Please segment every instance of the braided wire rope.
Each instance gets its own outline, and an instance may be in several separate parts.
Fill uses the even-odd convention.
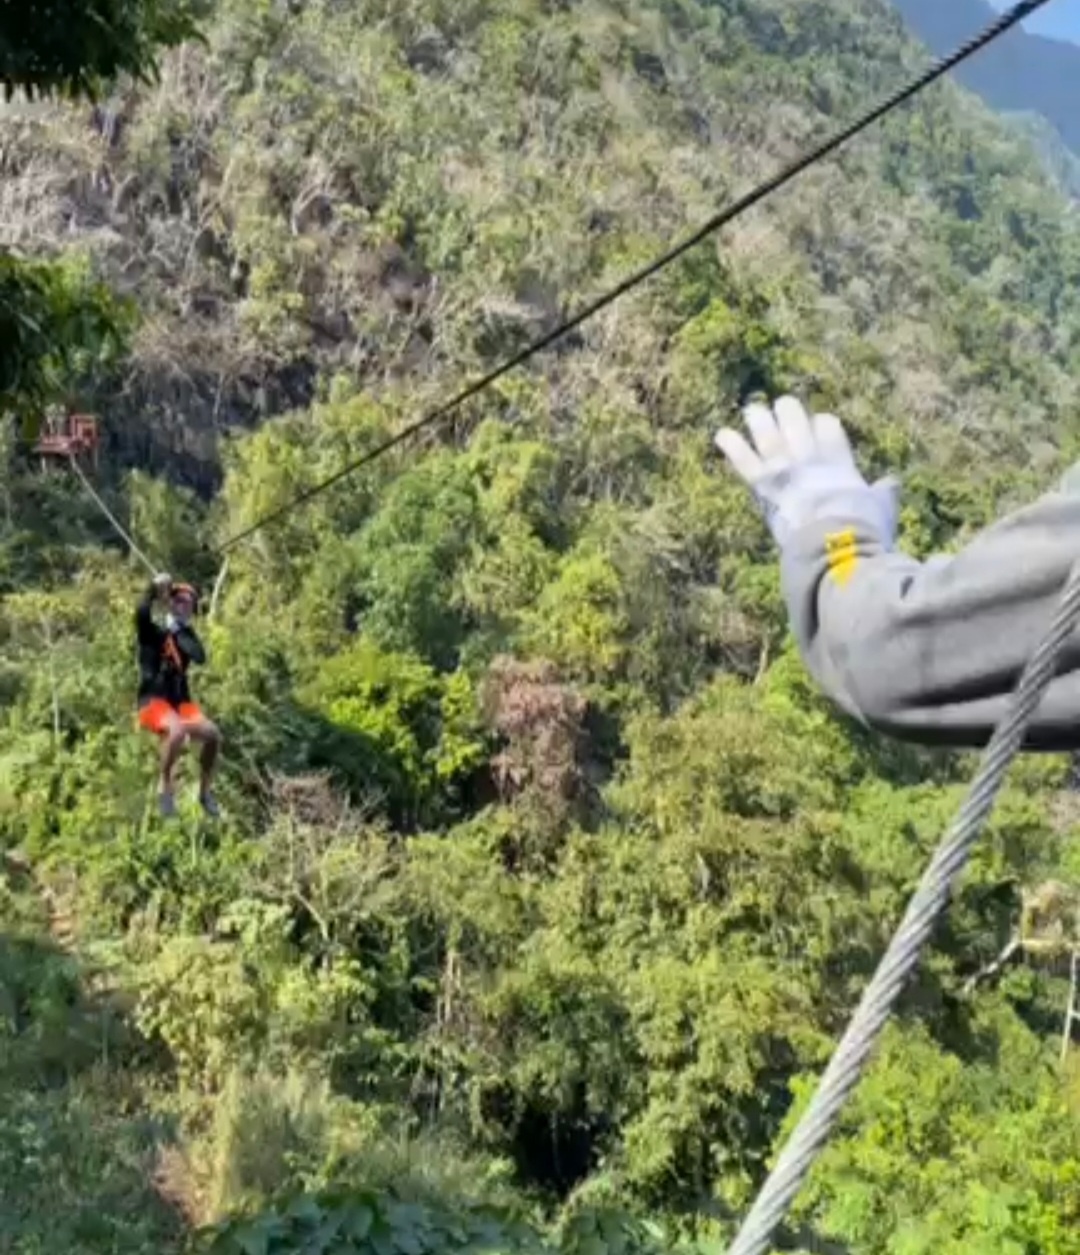
[[[915,96],[1050,2],[1050,0],[1022,0],[949,56],[934,63],[928,69],[855,120],[729,206],[717,213],[681,242],[631,274],[570,317],[467,386],[438,407],[277,508],[271,510],[220,544],[215,552],[221,555],[269,524],[284,517],[343,480],[457,411],[462,405],[596,315],[632,289],[638,287],[707,238],[738,217]]]
[[[1022,748],[1027,728],[1055,674],[1062,650],[1080,624],[1080,559],[1071,570],[1049,630],[1023,672],[1006,713],[987,746],[966,799],[930,863],[887,950],[829,1064],[810,1103],[778,1159],[728,1251],[728,1255],[764,1255],[828,1137],[848,1096],[858,1083],[906,982],[918,964],[920,953],[947,906],[953,884],[965,866],[1014,758]]]

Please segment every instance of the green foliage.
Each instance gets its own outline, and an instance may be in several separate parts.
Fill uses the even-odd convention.
[[[401,1202],[377,1195],[336,1197],[332,1195],[318,1198],[297,1198],[280,1212],[266,1214],[256,1220],[228,1225],[215,1234],[207,1249],[210,1255],[276,1255],[309,1250],[315,1255],[336,1251],[359,1255],[394,1250],[410,1251],[418,1255],[434,1255],[443,1251],[541,1253],[546,1249],[530,1231],[484,1211],[473,1213],[463,1209],[439,1212],[415,1203]]]
[[[144,580],[69,476],[37,474],[4,442],[0,495],[0,851],[34,876],[0,899],[0,1196],[26,1198],[0,1242],[38,1254],[174,1251],[184,1228],[196,1248],[243,1252],[530,1250],[575,1255],[720,1252],[861,994],[971,770],[970,758],[886,743],[839,718],[814,690],[789,641],[774,551],[752,498],[709,454],[709,437],[753,388],[794,388],[847,420],[868,473],[903,472],[903,543],[918,554],[949,547],[1052,478],[1077,445],[1080,233],[1023,144],[944,84],[488,392],[436,433],[405,443],[216,558],[214,546],[372,450],[496,359],[548,326],[914,67],[920,56],[879,0],[607,3],[220,0],[206,19],[207,43],[162,56],[160,84],[126,84],[106,104],[115,129],[86,137],[81,116],[49,101],[5,132],[5,193],[14,236],[87,263],[12,262],[0,399],[21,418],[86,395],[108,423],[101,487],[154,561],[207,586],[222,577],[195,694],[224,731],[222,823],[204,823],[186,789],[176,823],[153,813],[155,745],[134,731],[131,612]],[[803,1197],[786,1250],[1074,1252],[1077,1064],[1058,1068],[1069,971],[1034,951],[997,970],[1033,890],[1078,876],[1077,810],[1067,763],[1020,765],[877,1060]],[[126,9],[145,34],[189,9]],[[51,1243],[48,1177],[67,1190]],[[109,974],[106,1004],[87,995],[85,971]]]
[[[92,1063],[102,1044],[102,1030],[109,1027],[85,1005],[78,966],[42,943],[31,933],[0,936],[0,1061],[9,1082],[48,1082]],[[6,919],[17,903],[5,886],[2,891]]]
[[[125,73],[143,78],[154,75],[158,50],[179,43],[196,35],[196,19],[206,13],[205,0],[66,0],[59,4],[31,0],[24,4],[6,4],[0,17],[0,80],[9,99],[18,88],[32,95],[56,93],[71,96],[97,96],[103,84]]]
[[[62,1251],[80,1255],[119,1250],[161,1255],[184,1250],[183,1223],[154,1192],[149,1180],[154,1169],[155,1142],[153,1125],[144,1117],[132,1115],[133,1097],[120,1083],[107,1084],[92,1076],[59,1089],[31,1090],[5,1089],[0,1125],[0,1182],[5,1206],[0,1214],[0,1245],[27,1255],[48,1255]]]
[[[32,434],[45,405],[75,401],[114,367],[125,352],[133,310],[93,276],[83,261],[74,258],[60,264],[21,259],[6,251],[0,257],[0,415],[14,413],[23,425],[24,434]],[[9,101],[19,89],[31,97],[56,94],[71,97],[97,97],[122,74],[153,77],[159,49],[177,44],[196,35],[196,18],[206,14],[205,0],[79,0],[75,2],[6,4],[0,14],[0,82]]]
[[[182,1226],[150,1185],[157,1139],[153,1121],[131,1111],[138,1084],[138,1063],[107,990],[72,957],[44,938],[44,912],[20,873],[6,874],[0,865],[0,1175],[0,1248],[45,1255],[63,1250],[85,1255],[104,1250],[179,1252]]]
[[[22,421],[24,434],[34,434],[34,421],[46,405],[78,397],[116,366],[125,351],[131,322],[131,306],[118,300],[103,284],[93,279],[83,262],[72,261],[62,265],[25,261],[3,253],[0,260],[0,412],[16,415]]]
[[[618,678],[627,654],[627,621],[620,604],[622,590],[617,571],[601,554],[585,552],[579,555],[571,552],[560,566],[557,576],[545,587],[525,625],[526,642],[538,655],[551,657],[571,676],[587,681],[610,681]]]
[[[1076,1227],[1076,1184],[1080,1170],[1080,1128],[1063,1100],[1059,1081],[1038,1044],[999,1015],[997,1025],[989,1015],[981,1026],[1011,1058],[1008,1069],[966,1065],[935,1047],[920,1030],[892,1031],[881,1058],[845,1118],[843,1132],[826,1153],[802,1209],[816,1213],[824,1231],[858,1247],[914,1255],[944,1249],[962,1252],[1038,1250],[1053,1255],[1069,1255],[1080,1248]],[[1030,1145],[1031,1151],[1017,1158],[1016,1147]]]
[[[292,1255],[303,1250],[318,1255],[339,1252],[343,1255],[376,1255],[389,1250],[423,1255],[442,1255],[446,1252],[504,1255],[590,1255],[601,1252],[613,1255],[660,1255],[661,1251],[675,1249],[663,1242],[663,1232],[620,1212],[583,1211],[571,1218],[560,1234],[546,1239],[512,1215],[489,1208],[439,1207],[394,1198],[392,1194],[327,1193],[299,1198],[252,1221],[225,1224],[207,1234],[206,1255]],[[690,1255],[690,1248],[677,1247]]]
[[[480,522],[477,496],[469,467],[436,457],[414,470],[406,471],[388,487],[376,515],[361,533],[356,552],[358,612],[366,632],[385,649],[414,652],[441,665],[450,665],[464,633],[464,626],[452,603],[452,589],[457,569],[470,549]]]
[[[317,764],[332,766],[354,792],[379,795],[390,812],[404,821],[430,815],[442,796],[449,802],[454,786],[486,760],[485,748],[468,674],[459,671],[443,678],[413,655],[386,653],[364,637],[323,665],[304,696],[328,724],[323,747],[313,747]]]

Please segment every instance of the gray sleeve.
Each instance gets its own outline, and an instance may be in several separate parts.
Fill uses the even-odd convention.
[[[783,588],[792,628],[804,662],[824,692],[851,716],[893,737],[930,744],[972,747],[984,745],[1002,716],[1024,665],[1048,629],[1071,565],[1080,554],[1080,496],[1054,491],[985,530],[956,555],[921,562],[884,549],[866,527],[841,519],[809,525],[787,546],[781,562]],[[1029,733],[1027,748],[1057,751],[1080,749],[1080,636],[1073,635]]]

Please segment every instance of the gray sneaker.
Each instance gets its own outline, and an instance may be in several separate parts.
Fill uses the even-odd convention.
[[[164,818],[170,818],[176,815],[176,807],[174,795],[170,793],[163,793],[159,794],[158,802],[160,815]]]
[[[205,813],[214,818],[220,817],[220,810],[216,800],[212,792],[208,791],[200,792],[199,801]]]

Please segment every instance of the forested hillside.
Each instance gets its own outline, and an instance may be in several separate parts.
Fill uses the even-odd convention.
[[[1018,28],[1008,33],[982,56],[957,70],[957,79],[978,93],[993,107],[1009,113],[1037,113],[1050,123],[1074,155],[1080,155],[1080,46]],[[945,55],[978,28],[989,25],[995,16],[995,7],[986,0],[893,0],[913,29],[938,55]],[[1073,0],[1057,0],[1059,6]]]
[[[28,1255],[160,1255],[213,1245],[218,1252],[722,1251],[856,1002],[971,771],[971,758],[898,747],[845,724],[816,696],[788,640],[773,550],[752,502],[709,452],[712,432],[752,391],[792,390],[845,416],[866,470],[904,475],[903,544],[918,554],[947,545],[1052,481],[1077,452],[1080,229],[1030,147],[952,84],[935,89],[460,412],[232,549],[225,569],[216,547],[418,416],[925,64],[887,0],[216,0],[201,20],[205,38],[164,52],[159,82],[119,82],[99,105],[11,100],[0,115],[0,242],[43,268],[39,291],[65,335],[41,341],[44,318],[10,317],[0,380],[7,416],[0,487],[0,1251]],[[1080,902],[1079,814],[1068,761],[1022,762],[879,1057],[797,1205],[783,1250],[867,1255],[1076,1255],[1080,1250],[1080,1072],[1065,1021]],[[70,470],[41,468],[26,442],[49,399],[100,415],[105,441],[93,480],[156,566],[219,589],[196,693],[225,732],[221,822],[206,822],[188,796],[173,821],[156,817],[154,745],[135,731],[133,612],[147,578]]]
[[[1080,201],[1080,157],[1064,144],[1055,128],[1040,115],[1032,113],[1018,113],[1011,116],[1012,123],[1028,136],[1042,156],[1046,170],[1067,195]]]

